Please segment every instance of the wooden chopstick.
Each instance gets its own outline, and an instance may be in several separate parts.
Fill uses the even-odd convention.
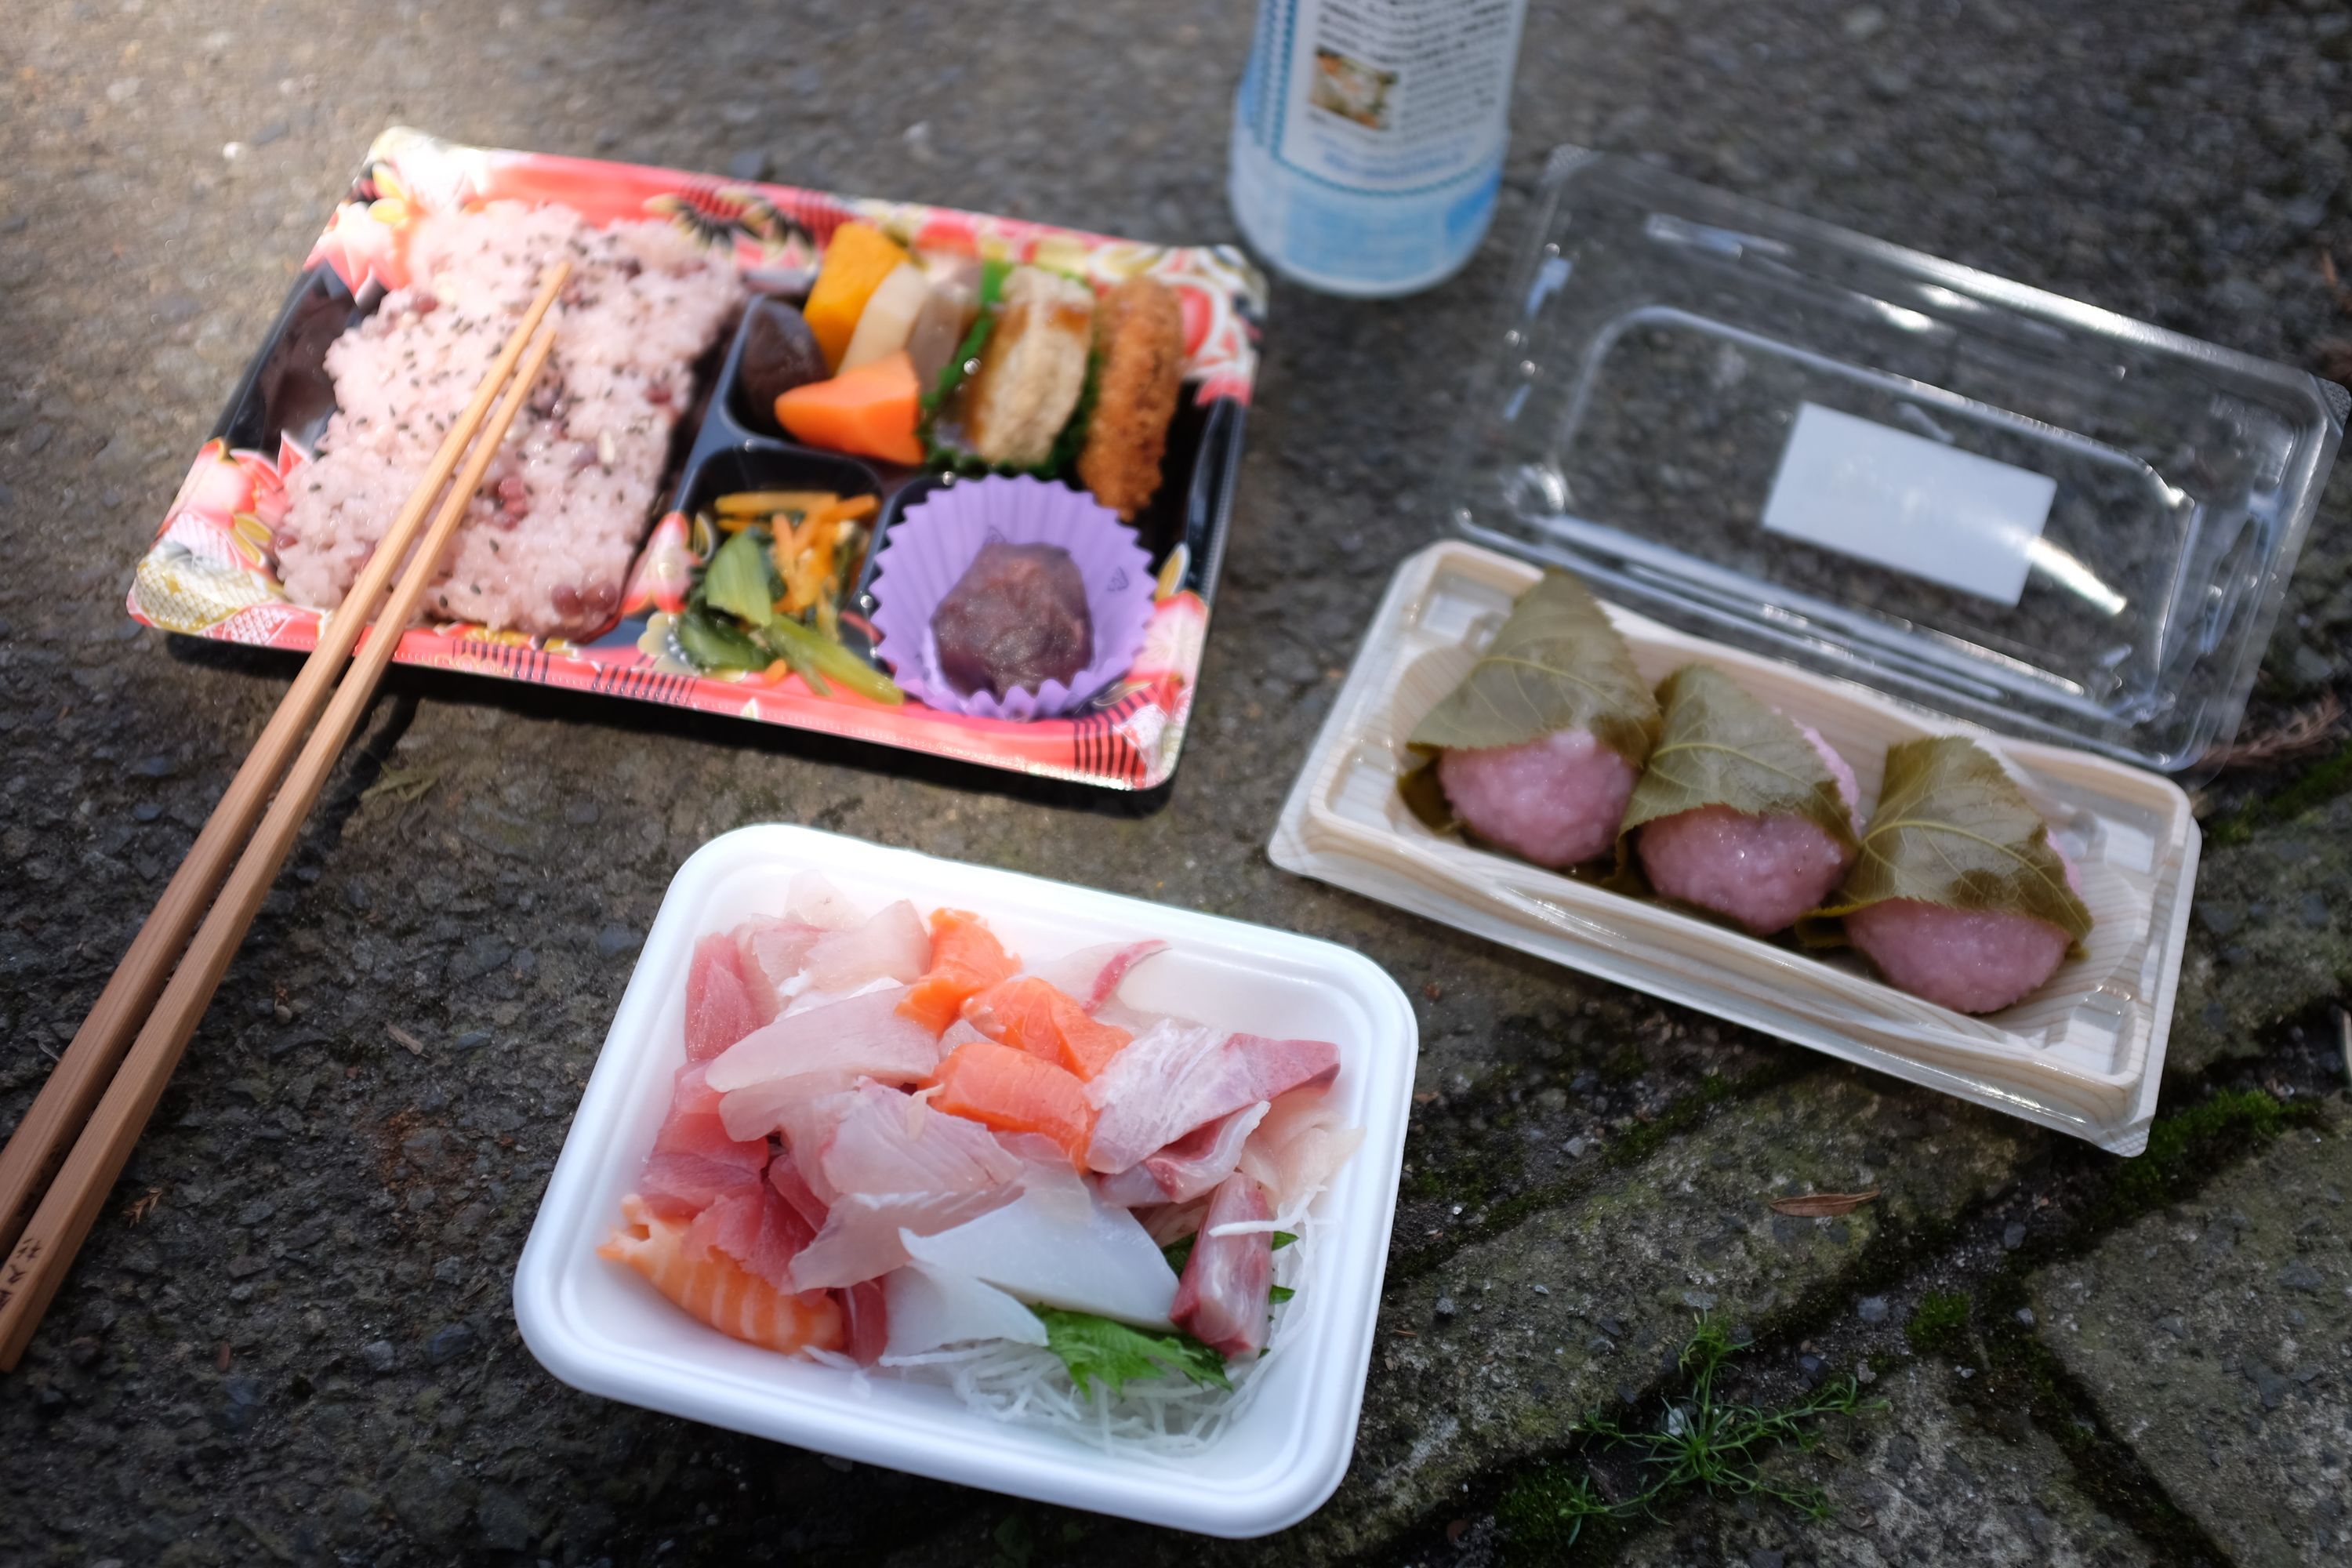
[[[322,624],[313,650],[48,1078],[0,1152],[0,1250],[10,1247],[100,1097],[138,1026],[151,1011],[197,921],[213,900],[301,738],[316,718],[444,483],[457,466],[569,275],[568,262],[551,270],[475,396],[453,425],[425,474],[337,608]]]
[[[382,612],[276,796],[96,1107],[0,1270],[0,1373],[14,1369],[120,1173],[219,983],[430,584],[455,531],[554,345],[551,329],[531,344]]]

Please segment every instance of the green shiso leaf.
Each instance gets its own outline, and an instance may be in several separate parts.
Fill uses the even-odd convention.
[[[1519,744],[1563,731],[1584,729],[1638,769],[1645,763],[1661,728],[1661,714],[1623,640],[1582,583],[1562,573],[1549,572],[1520,598],[1491,645],[1457,688],[1423,720],[1411,737],[1412,745],[1444,749],[1486,749]]]
[[[1188,1262],[1197,1238],[1196,1233],[1182,1237],[1163,1247],[1161,1250],[1171,1270],[1181,1276]]]
[[[1959,910],[2021,914],[2064,929],[2078,952],[2094,922],[2087,908],[2071,886],[2045,822],[1995,759],[1973,742],[1958,736],[1900,742],[1887,749],[1880,803],[1861,838],[1857,861],[1831,904],[1806,920],[1808,936],[1820,936],[1819,922],[1891,900],[1912,900]]]
[[[1271,1233],[1271,1250],[1278,1251],[1295,1243],[1298,1238],[1297,1234],[1277,1230]]]
[[[1223,1356],[1212,1347],[1181,1332],[1153,1332],[1093,1314],[1034,1306],[1031,1309],[1046,1327],[1049,1349],[1062,1361],[1082,1394],[1098,1383],[1116,1399],[1129,1382],[1146,1380],[1172,1372],[1200,1385],[1231,1389]]]
[[[1817,826],[1843,848],[1852,851],[1857,843],[1849,807],[1826,763],[1796,723],[1759,700],[1726,674],[1709,665],[1691,664],[1671,673],[1656,690],[1664,713],[1663,730],[1628,805],[1620,838],[1646,823],[1706,806],[1720,805],[1752,816],[1800,816]]]
[[[1274,1304],[1285,1303],[1293,1299],[1297,1293],[1295,1289],[1276,1284],[1270,1288],[1270,1301]]]

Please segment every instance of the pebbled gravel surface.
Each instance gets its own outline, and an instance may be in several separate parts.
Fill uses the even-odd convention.
[[[2221,342],[2310,366],[2352,363],[2352,317],[2322,260],[2352,279],[2352,16],[2337,0],[1538,4],[1524,48],[1499,235],[1462,278],[1426,298],[1368,307],[1278,290],[1190,754],[1165,808],[1142,817],[796,736],[407,670],[389,679],[22,1372],[0,1383],[0,1447],[17,1458],[0,1553],[7,1563],[1066,1562],[1201,1562],[1194,1539],[1005,1502],[588,1400],[543,1374],[515,1337],[507,1285],[551,1162],[670,870],[712,834],[785,819],[1289,926],[1361,948],[1416,998],[1423,1079],[1366,1420],[1379,1450],[1310,1526],[1215,1561],[1484,1562],[1511,1549],[1497,1507],[1518,1468],[1567,1444],[1582,1399],[1655,1388],[1667,1340],[1700,1299],[1754,1315],[1760,1363],[1791,1377],[1859,1334],[1899,1362],[1912,1282],[1990,1279],[2009,1226],[2103,1226],[2112,1162],[1274,871],[1261,846],[1393,563],[1443,527],[1450,401],[1491,328],[1507,244],[1547,148],[1565,140],[1652,156],[1684,173]],[[1242,0],[860,7],[608,0],[469,5],[19,0],[0,36],[0,1122],[13,1122],[285,687],[287,661],[143,632],[119,607],[134,561],[361,151],[384,124],[992,209],[1170,241],[1224,238],[1223,128],[1251,19]],[[2326,1097],[2345,973],[2342,737],[2206,787],[2212,903],[2192,930],[2170,1110],[2231,1083]],[[1914,1451],[1938,1479],[1990,1471],[2005,1514],[1978,1530],[1968,1484],[1922,1484],[1892,1443],[1912,1373],[1885,1380],[1897,1406],[1830,1491],[1910,1524],[1885,1550],[1936,1563],[2026,1540],[2096,1560],[2262,1560],[2258,1497],[2208,1489],[2168,1514],[2177,1455],[2144,1466],[2101,1411],[2191,1420],[2127,1353],[2097,1353],[2035,1404],[2014,1448],[1922,1394]],[[2252,730],[2352,694],[2352,468],[2337,473],[2265,664]],[[1847,1561],[1800,1521],[1680,1510],[1662,1531],[1589,1551]],[[1758,1193],[1877,1184],[1890,1203],[1856,1221],[1778,1220]],[[2296,1551],[2345,1523],[2320,1500],[2297,1517]],[[1548,1293],[1486,1312],[1488,1284],[1534,1279]]]

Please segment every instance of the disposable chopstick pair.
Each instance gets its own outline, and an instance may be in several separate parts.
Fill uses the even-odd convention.
[[[474,494],[553,347],[553,331],[537,331],[570,270],[558,262],[366,566],[321,630],[320,642],[0,1156],[0,1245],[14,1244],[0,1268],[0,1372],[13,1370],[107,1196],[388,663]],[[407,544],[446,481],[446,497],[413,552]],[[289,751],[308,729],[310,737],[271,799]],[[370,622],[379,627],[345,672],[344,662]],[[404,557],[407,563],[387,605],[376,605]]]

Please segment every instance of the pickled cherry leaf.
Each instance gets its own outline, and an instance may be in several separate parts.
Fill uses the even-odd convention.
[[[2048,826],[1994,758],[1973,742],[1958,736],[1899,742],[1887,750],[1880,803],[1860,841],[1860,853],[1843,887],[1809,922],[1843,916],[1889,900],[1912,900],[1959,910],[2021,914],[2049,922],[2065,931],[2077,951],[2094,923],[2088,909],[2068,883],[2065,865],[2050,841]]]
[[[1660,731],[1661,714],[1622,637],[1582,584],[1563,573],[1550,572],[1517,601],[1507,621],[1459,686],[1423,720],[1411,737],[1412,745],[1444,749],[1486,749],[1518,744],[1567,730],[1584,728],[1638,769],[1644,763]]]
[[[1857,847],[1849,805],[1819,752],[1795,722],[1760,701],[1722,671],[1705,664],[1691,664],[1671,672],[1656,691],[1664,714],[1663,729],[1629,804],[1620,838],[1646,823],[1706,806],[1721,805],[1752,816],[1800,816],[1811,822],[1846,851]]]

